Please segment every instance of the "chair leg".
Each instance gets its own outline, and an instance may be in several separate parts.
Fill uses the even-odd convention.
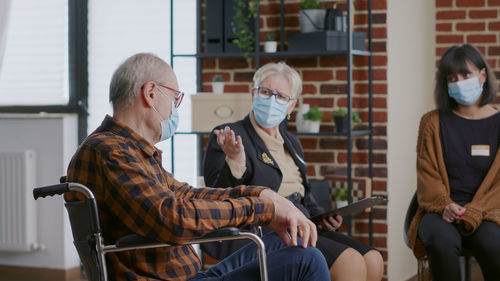
[[[418,271],[417,273],[418,281],[425,281],[427,280],[426,275],[426,259],[418,259]]]
[[[466,256],[464,257],[465,261],[465,281],[471,281],[471,258],[470,256]]]

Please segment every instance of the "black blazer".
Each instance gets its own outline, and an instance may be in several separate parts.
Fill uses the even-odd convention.
[[[279,167],[262,140],[258,135],[251,123],[249,114],[244,119],[233,123],[229,123],[218,126],[214,129],[224,129],[225,126],[229,126],[237,135],[241,136],[245,151],[246,157],[246,170],[241,179],[234,178],[225,160],[226,156],[217,142],[217,136],[212,132],[208,141],[203,163],[204,178],[206,186],[215,187],[231,187],[239,185],[259,185],[269,187],[277,192],[282,181],[282,173]],[[279,127],[280,134],[283,137],[285,149],[289,152],[295,163],[298,167],[303,180],[303,184],[305,188],[305,195],[300,204],[294,204],[308,217],[316,215],[326,212],[315,200],[310,190],[310,185],[306,175],[306,164],[304,160],[303,150],[300,142],[296,136],[285,129],[287,122],[282,122]]]

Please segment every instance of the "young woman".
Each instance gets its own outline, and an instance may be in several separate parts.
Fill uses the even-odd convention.
[[[498,280],[500,272],[500,155],[498,151],[500,136],[500,114],[489,104],[496,95],[496,84],[488,66],[478,50],[469,44],[451,47],[442,57],[436,78],[435,97],[438,109],[425,114],[421,119],[417,147],[417,166],[418,184],[417,188],[419,208],[407,235],[417,258],[427,254],[430,266],[432,280],[460,280],[459,259],[458,255],[464,245],[471,249],[480,265],[485,280]]]

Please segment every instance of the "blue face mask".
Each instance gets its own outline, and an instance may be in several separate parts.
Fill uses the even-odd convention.
[[[257,94],[256,95],[252,107],[256,120],[262,127],[266,128],[270,128],[275,126],[279,124],[285,117],[288,104],[280,104],[276,101],[276,97],[272,96],[266,99]]]
[[[483,90],[483,86],[480,87],[478,77],[473,77],[471,78],[456,82],[448,83],[448,90],[449,96],[459,103],[463,105],[469,105],[473,104],[478,100],[481,95]]]
[[[175,106],[173,101],[172,103],[172,112],[170,118],[163,120],[160,113],[158,112],[154,106],[153,105],[153,109],[157,112],[160,117],[161,123],[162,132],[160,140],[160,142],[166,140],[174,135],[175,132],[178,126],[179,118],[178,112],[176,107]]]

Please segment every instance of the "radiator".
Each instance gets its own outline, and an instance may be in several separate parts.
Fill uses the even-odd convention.
[[[37,247],[36,205],[32,195],[32,190],[35,183],[35,152],[30,150],[22,151],[0,151],[0,251],[26,252],[35,250]]]

